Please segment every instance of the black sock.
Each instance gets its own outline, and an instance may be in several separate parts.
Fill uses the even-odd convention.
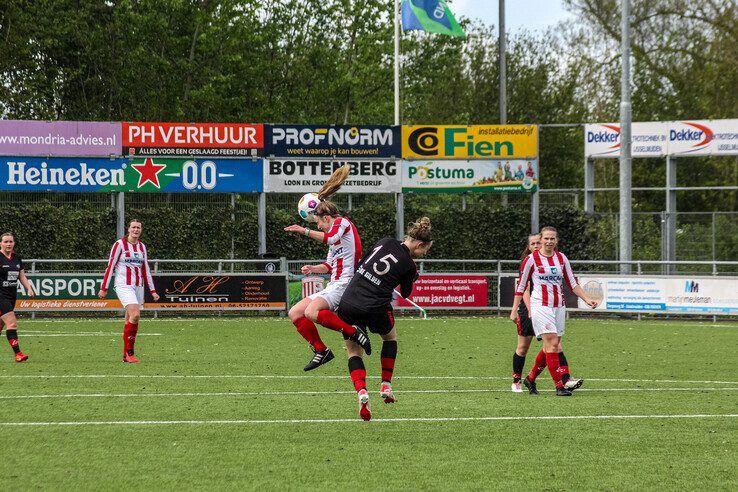
[[[558,353],[559,359],[559,366],[562,367],[566,367],[568,371],[568,362],[563,352]],[[570,375],[568,373],[564,373],[563,375],[562,373],[562,381],[564,384],[570,379]]]
[[[521,356],[514,352],[513,359],[513,382],[518,383],[521,379],[521,375],[524,368],[525,360],[525,356]]]
[[[383,341],[381,352],[381,367],[382,371],[381,376],[382,381],[391,383],[397,354],[397,341]]]
[[[8,340],[15,354],[20,353],[20,349],[19,345],[18,340],[17,330],[13,329],[6,329],[6,335]]]

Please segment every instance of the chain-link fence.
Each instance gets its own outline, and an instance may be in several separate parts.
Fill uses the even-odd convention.
[[[232,226],[220,232],[227,235],[217,257],[256,257],[255,247],[239,247],[240,242],[254,239],[258,233],[258,194],[207,194],[187,193],[139,194],[127,193],[125,197],[126,217],[131,218],[139,212],[157,213],[166,211],[174,216],[179,212],[196,212],[194,216],[216,216]],[[730,261],[738,259],[738,212],[678,212],[676,216],[675,261]],[[116,195],[112,193],[2,192],[0,196],[0,210],[4,213],[12,209],[35,206],[41,203],[57,209],[64,208],[82,210],[94,217],[101,216],[96,234],[111,239],[115,234],[114,216],[116,207]],[[405,194],[405,220],[415,219],[416,214],[455,213],[480,207],[499,208],[507,207],[529,211],[531,200],[529,195],[513,194],[472,194],[446,195],[442,201],[437,194]],[[666,260],[666,223],[668,216],[663,212],[635,212],[633,216],[633,260]],[[598,260],[617,260],[619,247],[619,213],[598,213],[591,216],[591,226],[598,240]],[[394,210],[396,206],[394,194],[339,194],[332,197],[341,209],[349,213],[360,208],[372,210]],[[558,207],[579,208],[582,203],[582,193],[576,190],[559,190],[548,192],[540,193],[540,214]],[[277,213],[294,215],[300,194],[266,194],[266,205],[268,218]],[[211,237],[187,237],[182,241],[207,242]],[[46,215],[31,214],[27,221],[42,221]],[[0,212],[0,229],[6,230],[7,224]],[[65,224],[52,224],[51,228],[65,228]]]

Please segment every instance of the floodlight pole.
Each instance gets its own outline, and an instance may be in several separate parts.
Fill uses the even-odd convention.
[[[400,0],[394,0],[394,125],[400,126],[400,37],[401,33],[400,26],[400,11],[401,5]],[[401,190],[396,195],[396,238],[401,240],[404,235],[404,196]],[[401,171],[401,164],[400,162],[400,173]]]
[[[622,0],[621,35],[621,69],[620,138],[621,147],[619,160],[620,200],[620,218],[619,222],[620,236],[620,262],[630,262],[632,258],[632,189],[631,123],[632,117],[630,79],[630,31],[629,27],[630,7],[630,0]],[[630,265],[626,263],[620,263],[620,272],[626,274],[630,273]]]
[[[499,48],[499,120],[501,125],[505,125],[507,122],[506,99],[506,45],[505,22],[505,0],[498,0],[499,14],[499,38],[498,42]],[[508,203],[508,196],[506,192],[501,195],[501,203],[503,207],[507,207]]]

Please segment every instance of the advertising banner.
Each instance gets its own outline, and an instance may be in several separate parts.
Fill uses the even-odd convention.
[[[347,163],[351,166],[350,175],[339,191],[343,193],[381,193],[400,192],[399,162],[392,160],[292,160],[271,159],[265,164],[263,177],[264,191],[269,192],[290,192],[294,193],[317,192],[329,178],[334,171]]]
[[[343,159],[388,158],[399,158],[401,150],[400,145],[400,126],[372,125],[350,126],[282,125],[266,125],[267,141],[266,155],[281,157],[301,157],[316,158],[335,157]]]
[[[262,192],[263,161],[259,159],[215,159],[119,158],[112,159],[98,158],[74,158],[0,157],[0,191],[59,191],[82,192],[116,192],[123,191],[146,192]]]
[[[406,159],[534,159],[538,157],[538,127],[534,125],[490,125],[448,126],[425,125],[421,126],[402,126],[402,157]]]
[[[284,274],[275,274],[259,273],[255,274],[221,275],[154,275],[154,282],[161,297],[156,304],[147,289],[145,300],[145,308],[152,309],[220,310],[225,309],[243,310],[254,309],[275,310],[286,309],[286,278]],[[25,311],[87,311],[123,309],[112,285],[105,300],[98,299],[97,295],[102,283],[102,270],[99,274],[28,274],[28,278],[34,289],[36,296],[28,299],[24,288],[19,283],[16,310]]]
[[[579,283],[589,296],[602,302],[596,309],[602,311],[633,311],[700,314],[738,314],[738,278],[712,277],[663,277],[588,275],[580,275]],[[582,301],[579,301],[579,308],[586,308]]]
[[[660,122],[632,122],[631,127],[631,151],[632,157],[658,157],[667,155],[667,141],[668,123]],[[618,158],[620,154],[620,123],[602,123],[585,125],[585,156],[602,158],[607,157]]]
[[[22,285],[18,282],[18,299],[16,303],[16,311],[90,311],[123,309],[112,288],[106,299],[98,299],[97,294],[102,284],[102,272],[98,274],[40,274],[28,273],[28,278],[34,290],[35,298],[28,298]]]
[[[415,283],[409,299],[422,307],[437,308],[473,308],[488,307],[488,277],[479,275],[421,275]],[[396,307],[414,307],[403,298],[398,298],[395,302]]]
[[[119,155],[121,151],[121,123],[116,122],[38,121],[10,120],[0,120],[0,155],[29,156],[112,156]]]
[[[730,120],[678,121],[670,123],[668,134],[669,153],[673,155],[738,155],[738,118]]]
[[[402,191],[427,193],[438,192],[535,192],[538,187],[539,178],[538,171],[538,160],[531,160],[434,160],[430,161],[424,160],[402,161]]]
[[[152,309],[216,309],[234,309],[238,310],[249,309],[279,310],[286,309],[287,297],[286,274],[276,274],[260,273],[251,274],[215,275],[211,274],[197,275],[158,275],[154,277],[157,290],[161,297],[158,302],[153,302],[150,292],[146,292],[146,307]]]
[[[504,276],[500,278],[500,297],[499,302],[501,307],[512,307],[514,299],[515,291],[516,285],[517,287],[518,276],[511,275],[513,276]],[[571,291],[568,287],[564,286],[564,297],[565,305],[569,307],[576,307],[578,297],[574,294]]]
[[[122,122],[123,155],[165,156],[176,157],[199,156],[224,157],[255,156],[261,154],[264,146],[264,124],[214,123],[168,123]]]

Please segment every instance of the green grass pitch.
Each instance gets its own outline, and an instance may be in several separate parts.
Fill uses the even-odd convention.
[[[53,489],[262,489],[447,490],[451,489],[560,490],[737,490],[738,479],[738,324],[723,323],[569,320],[564,345],[573,375],[585,378],[585,385],[570,398],[554,397],[547,372],[539,377],[540,396],[510,393],[510,367],[516,336],[512,322],[501,318],[464,318],[398,319],[399,354],[393,383],[399,402],[385,406],[378,397],[380,339],[373,335],[375,354],[366,359],[374,421],[360,422],[340,336],[322,328],[321,335],[337,354],[333,362],[308,374],[301,371],[312,353],[285,318],[142,320],[137,346],[140,365],[122,364],[121,321],[18,321],[21,346],[31,359],[16,365],[5,342],[0,347],[0,490]],[[539,346],[535,341],[526,363],[526,372]]]

